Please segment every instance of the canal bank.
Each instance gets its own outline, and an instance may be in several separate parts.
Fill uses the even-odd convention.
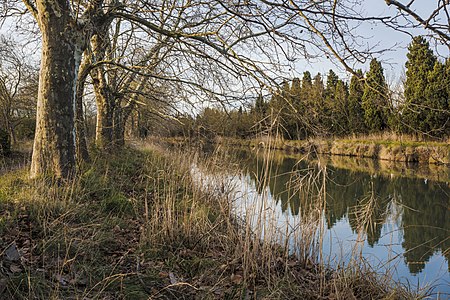
[[[318,139],[308,140],[293,140],[273,139],[266,137],[251,139],[233,139],[220,137],[215,140],[219,144],[246,146],[252,148],[257,147],[281,150],[291,153],[312,153],[354,157],[369,158],[385,161],[391,161],[411,163],[443,164],[450,165],[450,144],[437,142],[414,142],[410,141],[406,142],[398,141],[370,140],[347,139],[329,140],[322,140]]]

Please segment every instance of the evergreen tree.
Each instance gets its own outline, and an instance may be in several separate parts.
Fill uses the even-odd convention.
[[[334,133],[334,128],[333,113],[335,105],[336,105],[335,101],[336,95],[336,88],[339,81],[338,77],[333,70],[330,69],[327,78],[327,82],[325,90],[325,99],[324,104],[321,108],[322,123],[324,127],[328,133]]]
[[[298,78],[294,78],[291,85],[290,93],[290,97],[292,105],[292,109],[288,111],[291,113],[286,114],[285,119],[285,123],[286,129],[289,133],[290,138],[295,139],[300,139],[304,137],[300,134],[301,120],[302,116],[301,115],[304,111],[304,104],[302,101],[302,93],[301,80]]]
[[[429,46],[429,44],[422,36],[416,36],[412,41],[408,48],[407,60],[406,64],[407,72],[406,70],[405,92],[405,103],[402,110],[402,115],[401,119],[403,131],[409,133],[419,131],[423,132],[427,131],[427,124],[423,121],[426,117],[424,108],[427,103],[425,93],[427,87],[429,83],[429,73],[433,71],[435,64],[437,60]]]
[[[388,94],[388,90],[381,63],[375,59],[373,59],[370,64],[369,72],[367,73],[364,87],[364,91],[362,99],[362,106],[364,110],[364,117],[366,126],[370,132],[374,133],[382,131],[386,129],[388,124],[388,99],[387,101]]]
[[[337,84],[339,80],[338,76],[336,75],[334,71],[330,69],[328,74],[327,77],[327,81],[325,93],[325,96],[327,100],[334,100],[335,92]]]
[[[311,123],[312,125],[311,113],[313,110],[313,106],[312,93],[313,85],[311,73],[309,71],[305,71],[303,74],[301,90],[301,101],[302,105],[299,113],[300,121],[299,125],[300,131],[299,135],[300,135],[299,139],[304,139],[308,137],[311,133]]]
[[[349,127],[349,131],[352,133],[365,133],[364,111],[362,107],[362,99],[364,92],[364,79],[362,71],[358,70],[356,75],[353,75],[350,82],[348,101]]]
[[[286,130],[286,127],[289,127],[287,123],[289,111],[292,111],[292,106],[290,92],[291,88],[289,82],[285,81],[282,85],[280,89],[273,95],[271,101],[269,102],[269,106],[272,111],[273,115],[281,129],[285,138],[290,138],[290,133]]]
[[[324,130],[322,122],[322,108],[324,105],[324,99],[325,89],[321,74],[319,72],[314,78],[311,93],[311,110],[310,114],[311,120],[311,129],[315,135],[319,135],[324,133]]]
[[[450,132],[450,113],[448,88],[448,80],[446,77],[446,66],[443,64],[437,61],[434,66],[433,70],[429,73],[427,78],[428,82],[424,93],[425,101],[423,108],[421,110],[424,118],[419,124],[419,130],[429,133],[434,136],[441,137]]]
[[[288,98],[289,97],[290,89],[289,83],[285,82],[284,81],[280,88],[279,86],[277,89],[273,94],[269,102],[269,107],[273,112],[273,113],[277,115],[281,113],[284,108],[286,108],[286,98]]]
[[[312,77],[310,72],[309,71],[305,71],[303,74],[302,83],[302,89],[307,89],[311,88],[312,84]]]
[[[257,117],[262,117],[266,116],[267,112],[267,104],[264,100],[262,95],[260,94],[259,94],[255,102],[255,113],[259,116]]]
[[[348,87],[346,83],[342,80],[338,80],[335,91],[335,99],[333,103],[332,110],[332,133],[342,135],[348,134],[349,128],[349,122],[348,99]]]
[[[298,78],[294,78],[291,85],[290,92],[290,97],[292,104],[294,107],[294,108],[298,110],[300,108],[301,104],[301,93],[302,95],[301,80]]]
[[[313,80],[312,91],[312,100],[319,105],[323,105],[325,88],[324,85],[322,78],[322,76],[319,72],[314,78]]]

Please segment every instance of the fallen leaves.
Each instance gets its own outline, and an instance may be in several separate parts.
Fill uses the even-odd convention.
[[[21,260],[23,259],[22,255],[17,246],[15,240],[14,242],[10,243],[8,247],[3,251],[0,253],[4,253],[3,254],[0,261],[0,268],[4,271],[2,272],[8,275],[13,275],[22,272]]]
[[[230,278],[231,282],[236,285],[240,285],[241,284],[243,280],[243,276],[238,274],[232,274]]]
[[[17,246],[15,242],[14,242],[10,244],[4,252],[7,260],[12,261],[18,261],[20,258],[20,254],[18,250]]]

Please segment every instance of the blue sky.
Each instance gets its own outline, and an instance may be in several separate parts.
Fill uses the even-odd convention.
[[[377,57],[381,60],[385,69],[386,77],[390,80],[398,79],[404,71],[404,67],[406,60],[407,47],[410,41],[410,37],[403,33],[394,30],[379,23],[364,22],[357,30],[357,33],[367,38],[367,43],[372,45],[379,43],[379,49],[390,49]],[[345,78],[349,76],[340,65],[334,63],[324,57],[324,59],[308,62],[303,59],[299,60],[296,64],[295,69],[287,76],[294,77],[298,76],[307,70],[314,74],[318,72],[325,74],[331,69],[335,70],[341,78]],[[361,7],[356,10],[363,10],[366,15],[375,16],[394,15],[396,11],[395,8],[387,6],[384,0],[367,0],[362,2]],[[413,8],[422,13],[428,13],[437,5],[437,0],[415,0]],[[7,23],[0,29],[0,33],[5,34],[14,30],[14,26],[9,27]],[[355,66],[367,72],[368,64]],[[39,51],[33,51],[32,57],[39,60]],[[416,30],[416,35],[425,33],[421,30]],[[406,0],[400,1],[405,2]]]
[[[365,22],[357,29],[357,33],[368,38],[367,42],[371,44],[379,43],[379,49],[387,49],[389,50],[375,57],[382,61],[386,76],[388,80],[398,80],[404,71],[404,66],[406,61],[407,47],[411,40],[410,36],[404,33],[399,32],[382,24],[373,22]],[[314,62],[313,64],[305,62],[298,62],[296,71],[301,73],[305,70],[309,70],[313,73],[319,73],[326,74],[330,68],[334,70],[342,77],[350,76],[338,65],[334,65],[331,61],[324,59],[325,60]],[[361,8],[367,15],[376,16],[395,15],[396,9],[387,5],[384,0],[368,0],[362,2]],[[438,1],[432,0],[416,0],[413,7],[420,13],[429,13],[436,5]],[[357,66],[357,68],[361,68],[363,71],[367,71],[369,63]],[[418,29],[411,33],[415,35],[424,34],[425,31]],[[292,72],[292,76],[296,76],[295,72]],[[445,55],[445,50],[441,52]]]

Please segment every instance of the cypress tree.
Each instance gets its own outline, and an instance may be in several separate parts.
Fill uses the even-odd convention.
[[[419,130],[429,133],[434,136],[441,137],[449,134],[450,124],[450,108],[448,104],[449,99],[447,78],[446,77],[446,66],[443,64],[437,61],[434,66],[433,70],[427,76],[428,83],[424,92],[425,98],[425,102],[421,112],[423,116],[423,120],[419,121]]]
[[[302,83],[302,89],[306,88],[310,88],[312,85],[312,77],[310,72],[309,71],[305,71],[303,74]]]
[[[299,135],[301,139],[305,139],[310,135],[312,130],[311,125],[313,121],[311,117],[311,113],[313,110],[313,106],[312,93],[313,85],[311,73],[309,71],[305,71],[303,74],[301,90],[301,99],[302,107],[300,112],[300,125],[299,123],[300,131]]]
[[[335,101],[336,95],[336,88],[339,81],[338,77],[333,70],[330,69],[327,77],[327,81],[325,91],[325,100],[324,104],[321,108],[322,123],[324,127],[328,133],[334,133],[334,128],[333,130],[334,125],[333,114],[334,108],[336,105]]]
[[[301,99],[301,80],[298,78],[294,78],[291,84],[288,101],[290,102],[290,106],[286,113],[283,115],[284,123],[283,121],[284,129],[288,132],[287,137],[294,139],[299,139],[299,128],[301,116],[301,112],[304,110]]]
[[[387,94],[388,90],[383,73],[383,69],[381,63],[375,59],[373,59],[370,64],[369,72],[367,73],[364,87],[364,91],[362,99],[362,106],[364,110],[364,117],[366,126],[371,133],[381,132],[387,128],[388,115],[387,117],[388,105]]]
[[[353,75],[350,82],[348,101],[349,125],[349,129],[351,133],[365,133],[364,111],[362,107],[362,99],[364,92],[364,79],[362,71],[358,70],[356,75]]]
[[[335,134],[342,135],[348,133],[349,129],[349,123],[348,100],[348,87],[346,83],[342,80],[338,80],[335,91],[335,98],[334,102],[332,106],[332,132]]]
[[[339,80],[338,76],[336,75],[334,71],[330,69],[328,74],[327,77],[327,82],[325,92],[325,96],[327,99],[328,100],[334,100],[335,92],[337,84]]]
[[[427,126],[424,120],[426,118],[424,108],[426,104],[426,100],[425,91],[428,85],[428,74],[433,71],[435,64],[437,60],[429,46],[429,44],[422,36],[416,36],[412,41],[408,48],[407,60],[406,64],[407,72],[406,70],[405,92],[405,103],[402,110],[402,116],[401,118],[403,131],[409,133],[415,132],[418,130],[422,132],[427,131]]]
[[[290,96],[291,102],[294,107],[296,110],[300,109],[301,105],[301,93],[302,95],[301,80],[298,78],[294,78],[291,85],[290,92]]]
[[[284,130],[288,127],[287,121],[289,118],[289,111],[293,112],[290,92],[291,88],[289,82],[285,81],[282,85],[280,89],[273,95],[271,100],[269,103],[270,108],[273,110],[274,115],[277,119],[278,124],[280,125],[283,132],[284,138],[290,138],[290,134],[289,130]]]
[[[311,126],[314,134],[316,135],[323,134],[324,132],[322,120],[323,116],[322,115],[322,109],[324,105],[324,99],[325,89],[321,74],[319,72],[313,79],[313,83],[311,91],[311,113],[310,111],[311,119]]]
[[[259,117],[263,117],[266,115],[267,111],[267,104],[264,100],[262,95],[260,94],[259,94],[255,102],[255,111],[258,116]]]

